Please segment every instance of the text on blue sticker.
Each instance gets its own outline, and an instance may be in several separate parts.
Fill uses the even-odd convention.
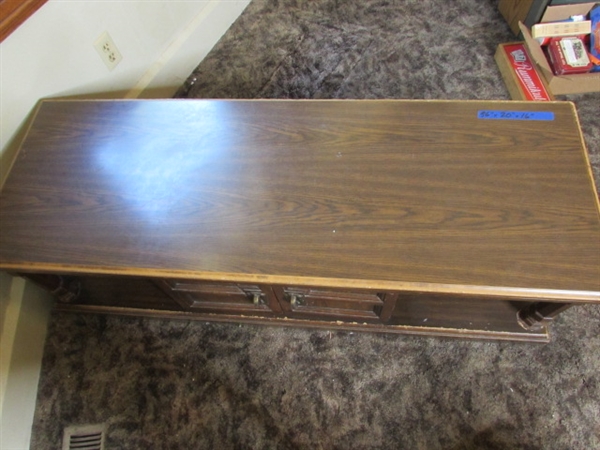
[[[554,112],[522,111],[515,111],[493,110],[479,110],[477,117],[480,119],[503,120],[526,120],[549,121],[554,120]]]

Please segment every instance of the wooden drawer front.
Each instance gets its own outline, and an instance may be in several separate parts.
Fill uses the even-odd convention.
[[[269,288],[256,285],[250,285],[231,283],[218,283],[189,280],[159,280],[160,286],[185,309],[191,311],[199,311],[215,313],[248,314],[257,313],[264,314],[279,310],[277,303],[274,299]]]
[[[280,287],[274,289],[276,294],[280,301],[283,310],[291,316],[316,318],[321,317],[333,318],[337,320],[356,320],[374,322],[386,321],[395,304],[395,296],[391,294],[366,292],[350,292],[312,288]]]

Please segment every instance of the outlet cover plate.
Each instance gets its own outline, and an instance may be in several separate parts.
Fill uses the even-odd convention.
[[[109,34],[106,30],[94,43],[94,46],[103,61],[106,65],[108,69],[112,71],[121,61],[123,57]]]

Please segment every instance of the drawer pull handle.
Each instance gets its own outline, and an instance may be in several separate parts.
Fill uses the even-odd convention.
[[[289,300],[290,304],[292,307],[303,306],[304,304],[304,297],[303,295],[293,294],[289,294]]]
[[[261,297],[262,296],[258,293],[254,293],[253,296],[253,303],[254,305],[258,305],[262,304]]]

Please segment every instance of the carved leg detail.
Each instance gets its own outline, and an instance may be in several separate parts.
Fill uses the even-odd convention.
[[[546,328],[549,323],[559,314],[574,305],[566,303],[537,302],[517,312],[517,317],[518,323],[524,328],[528,330],[537,330]]]
[[[77,300],[81,292],[81,283],[77,278],[73,277],[48,274],[19,274],[22,276],[30,280],[36,284],[48,290],[51,294],[55,296],[57,300],[63,303],[71,303]]]

